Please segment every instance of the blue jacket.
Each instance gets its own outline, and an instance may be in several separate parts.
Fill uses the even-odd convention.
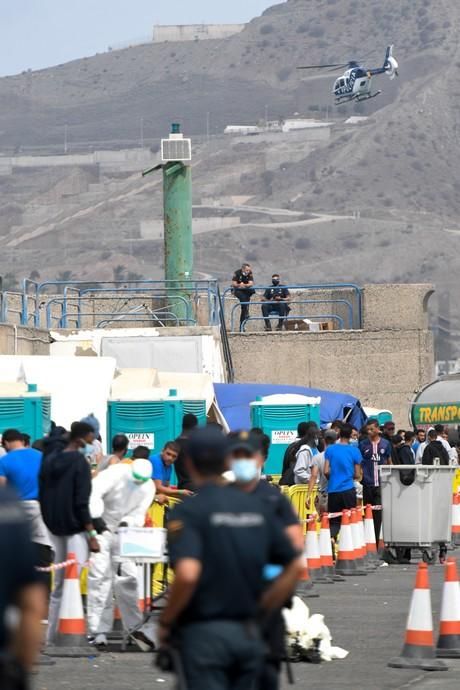
[[[359,447],[363,458],[362,465],[363,477],[362,482],[364,486],[380,486],[380,477],[378,467],[382,465],[388,464],[391,459],[392,453],[391,444],[385,439],[381,438],[378,442],[375,450],[373,444],[368,438],[360,442]]]

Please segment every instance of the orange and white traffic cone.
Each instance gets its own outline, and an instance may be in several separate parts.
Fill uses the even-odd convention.
[[[364,529],[366,548],[368,560],[375,563],[378,559],[377,548],[375,538],[374,520],[373,519],[372,507],[369,503],[365,508]]]
[[[346,578],[335,574],[334,567],[332,546],[329,519],[327,513],[324,513],[321,520],[321,527],[319,537],[320,560],[323,572],[325,576],[332,579],[332,581],[342,581]]]
[[[363,549],[361,541],[361,537],[359,524],[358,511],[357,509],[351,509],[351,528],[353,541],[355,561],[358,569],[355,575],[366,575]]]
[[[452,515],[452,536],[451,540],[453,545],[460,546],[460,494],[453,494]]]
[[[45,648],[45,653],[50,656],[79,658],[77,657],[97,656],[97,651],[87,643],[86,630],[76,558],[75,553],[68,553],[67,561],[72,561],[66,568],[63,586],[59,620],[55,646]]]
[[[363,557],[365,569],[368,571],[373,571],[377,568],[377,564],[371,557],[367,550],[367,546],[365,533],[363,512],[363,508],[361,507],[357,509],[357,514],[361,547],[361,550]]]
[[[437,656],[443,658],[460,658],[460,587],[457,570],[456,561],[453,559],[448,559],[445,565],[445,579],[444,583],[442,601],[440,621],[440,630],[436,650]]]
[[[378,555],[381,556],[385,551],[385,545],[383,537],[383,521],[380,528],[380,531],[379,540],[377,545]]]
[[[306,552],[308,567],[312,581],[314,582],[332,582],[332,579],[326,577],[322,569],[321,559],[319,545],[318,534],[316,528],[316,519],[312,519],[308,522],[306,540]]]
[[[413,592],[407,622],[404,646],[400,657],[390,660],[388,666],[394,668],[418,668],[422,670],[431,670],[436,671],[447,670],[447,666],[443,661],[436,659],[436,652],[434,646],[433,624],[432,617],[431,596],[429,584],[428,567],[427,563],[419,563],[416,578],[415,588]]]
[[[315,598],[319,596],[314,590],[314,586],[310,576],[307,557],[306,552],[306,539],[305,541],[304,552],[302,556],[303,567],[301,573],[297,586],[296,590],[298,595],[305,598]]]
[[[356,575],[358,571],[355,556],[353,542],[352,529],[350,521],[350,511],[344,510],[342,515],[339,544],[339,549],[335,569],[336,567],[336,573],[342,575]]]

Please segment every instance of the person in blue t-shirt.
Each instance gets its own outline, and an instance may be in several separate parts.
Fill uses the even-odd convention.
[[[172,497],[179,498],[185,496],[192,495],[193,492],[186,489],[179,489],[171,488],[170,484],[173,466],[178,457],[180,451],[180,447],[178,443],[174,441],[168,441],[165,445],[160,454],[150,456],[150,461],[153,467],[152,478],[155,484],[157,497],[163,496],[167,498]]]
[[[7,452],[5,456],[0,457],[0,484],[9,484],[16,492],[20,500],[27,501],[34,501],[38,499],[38,476],[40,471],[42,459],[42,453],[30,447],[25,447],[24,436],[20,431],[13,429],[7,429],[2,436],[2,445]]]
[[[356,491],[354,481],[361,477],[361,466],[362,458],[359,448],[350,444],[353,428],[350,424],[344,423],[340,430],[338,443],[329,446],[325,452],[324,474],[328,479],[328,510],[332,513],[341,512],[345,509],[356,508]],[[330,520],[331,536],[335,539],[340,530],[341,518],[337,517]]]

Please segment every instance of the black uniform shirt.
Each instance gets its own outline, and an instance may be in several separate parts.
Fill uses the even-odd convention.
[[[255,617],[260,597],[264,587],[263,568],[268,563],[286,565],[296,558],[297,554],[283,533],[280,523],[275,519],[263,501],[232,486],[219,487],[211,484],[202,487],[197,496],[186,500],[172,511],[168,525],[168,540],[170,556],[173,567],[180,559],[191,558],[202,562],[202,572],[196,589],[188,606],[180,618],[180,623],[213,620],[249,620]]]
[[[39,573],[34,570],[34,553],[26,519],[21,507],[14,494],[7,489],[0,489],[0,653],[4,651],[7,645],[7,634],[4,620],[6,607],[17,604],[17,598],[22,589],[40,581]]]
[[[271,300],[269,301],[275,300],[276,297],[279,297],[283,299],[287,299],[290,294],[288,288],[281,285],[275,286],[265,289],[264,296],[265,300]]]
[[[252,494],[261,500],[269,509],[282,526],[284,528],[299,524],[299,520],[290,503],[280,491],[280,490],[270,484],[264,480],[260,480]]]
[[[243,283],[247,286],[249,282],[254,282],[253,274],[254,273],[250,272],[245,275],[240,268],[234,273],[232,281],[239,283]],[[247,289],[245,288],[235,288],[238,289]]]

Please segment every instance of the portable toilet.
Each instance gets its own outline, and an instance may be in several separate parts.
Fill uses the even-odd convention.
[[[131,394],[125,394],[122,398],[112,399],[108,401],[108,414],[107,421],[108,439],[112,439],[115,434],[125,434],[129,440],[129,448],[130,452],[140,445],[148,447],[153,453],[160,452],[166,442],[175,439],[180,431],[182,417],[175,393],[165,398],[155,398],[154,389],[145,389]]]
[[[182,418],[185,414],[193,414],[197,417],[199,426],[205,426],[207,421],[207,417],[206,400],[192,400],[184,399],[178,401]]]
[[[369,408],[365,407],[364,411],[368,418],[373,419],[377,419],[379,426],[383,426],[387,421],[393,421],[393,415],[391,411],[382,409],[374,408]]]
[[[258,399],[250,404],[251,412],[251,426],[261,428],[269,437],[271,441],[269,455],[264,470],[266,474],[281,474],[284,455],[287,448],[297,437],[297,427],[300,422],[314,422],[320,427],[320,397],[310,397],[294,394],[278,394]]]
[[[41,438],[50,432],[51,420],[51,396],[38,391],[37,384],[15,383],[0,384],[0,435],[6,430],[12,428],[28,434],[33,441]]]

